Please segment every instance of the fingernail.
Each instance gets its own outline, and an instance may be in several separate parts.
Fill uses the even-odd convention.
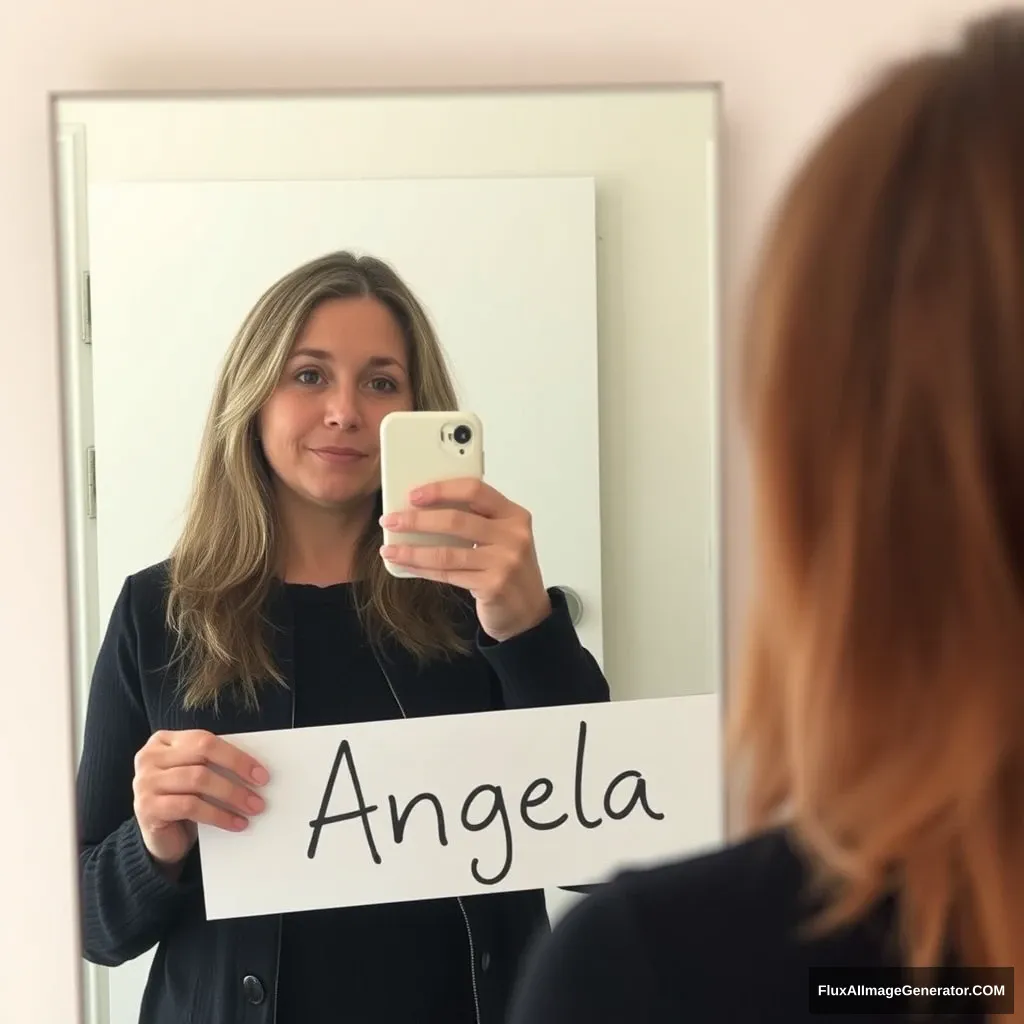
[[[425,496],[425,491],[419,487],[411,491],[409,496],[411,502],[417,502],[423,500]]]
[[[261,766],[256,766],[252,771],[252,777],[255,782],[262,785],[269,781],[269,773]]]
[[[379,521],[380,525],[387,528],[397,526],[399,521],[399,517],[398,514],[393,513],[387,514],[381,516]]]
[[[257,813],[263,810],[264,802],[257,794],[247,794],[246,801],[249,809]]]
[[[383,545],[380,549],[380,553],[383,558],[389,558],[394,556],[396,549],[394,545]]]

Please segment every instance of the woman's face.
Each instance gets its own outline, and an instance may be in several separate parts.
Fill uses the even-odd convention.
[[[413,397],[405,342],[399,325],[388,308],[374,298],[330,299],[317,308],[291,350],[279,383],[259,414],[258,426],[264,452],[278,485],[300,501],[327,508],[364,504],[380,487],[379,423],[392,410],[412,410]]]

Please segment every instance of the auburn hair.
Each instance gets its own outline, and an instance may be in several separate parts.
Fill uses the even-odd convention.
[[[939,966],[949,950],[965,966],[1024,966],[1024,15],[1017,11],[972,22],[954,49],[929,51],[888,68],[829,129],[797,172],[770,227],[754,286],[745,339],[744,403],[754,467],[756,584],[729,735],[748,829],[787,823],[828,896],[816,928],[853,922],[884,897],[895,897],[904,964]]]

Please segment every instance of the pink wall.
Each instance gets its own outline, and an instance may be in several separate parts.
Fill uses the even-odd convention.
[[[157,5],[128,0],[4,0],[0,5],[0,281],[0,434],[3,438],[0,628],[5,698],[0,724],[3,840],[0,851],[0,1018],[13,1024],[72,1024],[78,1012],[71,786],[55,321],[54,257],[48,168],[47,95],[48,90],[379,85],[539,84],[712,79],[724,84],[726,118],[725,253],[728,300],[737,294],[768,204],[799,149],[849,87],[892,49],[934,37],[964,13],[984,7],[974,0],[721,0],[716,4],[686,0],[518,0],[500,5],[476,0],[385,0],[359,5],[329,0],[291,0],[287,3],[192,0]],[[726,434],[726,556],[729,626],[735,629],[747,582],[742,453],[730,418]]]

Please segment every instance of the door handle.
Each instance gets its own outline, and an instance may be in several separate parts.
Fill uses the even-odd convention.
[[[567,586],[559,585],[554,588],[562,593],[566,601],[567,607],[571,620],[574,625],[578,625],[583,616],[584,608],[582,600],[577,592],[572,588]]]

